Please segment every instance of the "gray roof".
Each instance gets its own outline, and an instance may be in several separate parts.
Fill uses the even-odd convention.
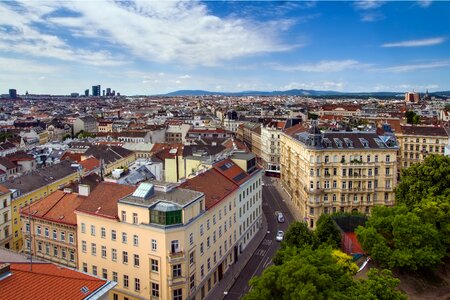
[[[71,167],[72,162],[65,160],[61,162],[61,163],[35,170],[28,174],[19,177],[12,180],[7,181],[1,184],[11,189],[19,190],[21,194],[26,194],[68,176],[69,175],[77,172],[77,168]]]
[[[93,156],[97,159],[99,160],[103,159],[106,165],[107,164],[108,164],[116,161],[133,154],[134,152],[119,146],[94,145],[93,144],[85,153],[85,155],[88,156],[92,155]]]

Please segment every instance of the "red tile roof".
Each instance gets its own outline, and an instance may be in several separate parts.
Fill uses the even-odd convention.
[[[2,185],[0,185],[0,194],[2,194],[9,193],[10,191],[8,188]]]
[[[122,198],[133,193],[137,187],[107,182],[102,182],[89,194],[83,202],[76,210],[77,211],[99,216],[112,219],[118,219],[118,213],[117,202]]]
[[[5,299],[84,299],[105,285],[107,281],[73,270],[48,263],[34,263],[31,271],[29,263],[12,263],[10,266],[11,275],[0,281],[0,298]],[[85,286],[89,292],[84,293],[80,290]]]
[[[226,159],[214,164],[213,167],[220,173],[227,178],[235,183],[235,184],[240,185],[249,179],[251,176],[243,170],[230,159]]]
[[[73,226],[77,225],[75,210],[84,200],[83,197],[78,197],[78,194],[74,193],[66,193],[60,190],[58,190],[39,201],[25,207],[21,209],[21,215],[28,216],[29,212],[35,218],[47,220],[52,222],[68,224]]]
[[[77,162],[80,162],[82,154],[80,153],[73,153],[68,151],[62,156],[61,160],[66,159],[64,160],[69,160]]]
[[[99,168],[100,164],[100,161],[94,157],[90,157],[86,159],[80,162],[80,163],[83,167],[85,169],[89,171],[91,171],[97,168]]]
[[[416,126],[408,125],[406,126],[401,126],[401,130],[403,134],[410,135],[432,136],[442,136],[447,137],[448,135],[446,131],[443,127],[431,126]]]
[[[219,203],[234,191],[238,189],[238,185],[237,185],[230,180],[214,169],[209,170],[200,174],[195,177],[188,180],[180,186],[180,187],[197,191],[201,192],[205,194],[205,201],[206,209],[210,209]]]
[[[308,128],[304,127],[302,124],[298,124],[290,128],[284,130],[284,131],[287,135],[292,136],[297,133],[308,131]]]

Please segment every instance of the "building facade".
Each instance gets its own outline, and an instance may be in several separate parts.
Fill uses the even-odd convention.
[[[339,211],[349,212],[354,211],[369,214],[373,205],[394,205],[394,191],[397,181],[397,152],[399,148],[396,140],[393,135],[380,136],[374,132],[353,132],[343,131],[322,133],[315,125],[309,131],[290,136],[284,133],[281,136],[281,172],[282,186],[290,195],[294,205],[303,219],[308,222],[310,228],[315,228],[315,224],[322,213],[331,213]]]
[[[8,249],[11,248],[12,229],[11,214],[11,191],[7,188],[1,185],[0,186],[0,247],[4,247]]]

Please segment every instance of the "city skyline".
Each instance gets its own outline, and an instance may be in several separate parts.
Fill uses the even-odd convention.
[[[437,91],[450,89],[445,79],[450,75],[450,45],[448,41],[450,22],[446,16],[450,3],[437,1],[410,1],[306,2],[182,2],[176,1],[154,2],[52,2],[9,1],[0,3],[0,68],[5,71],[0,76],[5,88],[15,88],[21,95],[27,90],[31,93],[66,94],[72,92],[82,92],[96,82],[101,82],[103,86],[112,86],[126,94],[158,94],[184,89],[198,89],[214,91],[224,91],[309,89],[360,92],[424,90]],[[98,12],[110,17],[98,18]]]

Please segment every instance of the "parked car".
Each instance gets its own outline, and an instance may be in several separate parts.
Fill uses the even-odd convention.
[[[280,223],[284,223],[285,221],[284,215],[280,212],[279,213],[277,217],[278,222]]]
[[[281,242],[283,240],[284,236],[284,232],[281,230],[280,229],[277,233],[276,238],[277,241]]]

